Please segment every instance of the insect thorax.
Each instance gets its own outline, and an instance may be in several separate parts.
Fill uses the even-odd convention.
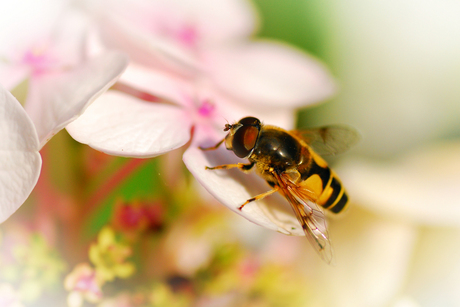
[[[257,142],[253,152],[249,158],[250,161],[259,164],[264,164],[266,169],[271,168],[281,172],[299,164],[301,160],[301,145],[295,138],[283,130],[270,128],[266,128],[261,131]]]

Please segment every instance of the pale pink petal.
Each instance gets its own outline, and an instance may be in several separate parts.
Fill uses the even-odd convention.
[[[111,6],[109,13],[104,7],[100,8],[101,12],[97,19],[102,31],[102,37],[109,46],[120,48],[129,54],[133,60],[144,65],[165,70],[172,69],[183,73],[199,67],[199,51],[211,45],[247,37],[255,30],[255,13],[249,1],[239,0],[225,0],[216,2],[210,0],[188,1],[142,1],[108,1],[107,5]]]
[[[181,108],[166,104],[146,102],[115,91],[109,91],[94,102],[83,115],[66,127],[71,136],[78,141],[106,153],[119,156],[144,158],[153,157],[180,147],[187,143],[190,138],[191,122]]]
[[[303,231],[295,217],[293,212],[288,203],[280,195],[273,195],[259,201],[248,204],[241,211],[237,209],[247,200],[258,194],[268,191],[272,188],[255,174],[245,174],[237,169],[229,170],[206,170],[204,166],[213,166],[240,162],[247,163],[247,160],[238,159],[232,152],[226,150],[223,145],[219,149],[212,151],[203,151],[194,146],[189,147],[183,155],[183,160],[189,170],[208,192],[228,208],[252,222],[267,228],[278,231],[282,233],[296,235],[303,235]],[[207,146],[213,143],[217,143],[219,139],[207,139],[203,136],[199,136]]]
[[[329,224],[329,231],[335,254],[335,266],[326,265],[317,257],[305,256],[306,275],[311,275],[314,282],[311,290],[315,294],[315,306],[389,306],[395,296],[399,293],[405,282],[407,271],[412,268],[412,258],[417,239],[417,230],[413,225],[400,221],[382,218],[367,211],[351,207],[342,218],[331,220]]]
[[[128,59],[124,54],[112,51],[113,52],[107,52],[97,57],[92,59],[78,67],[63,73],[46,74],[31,80],[28,97],[26,103],[26,109],[35,124],[39,137],[41,147],[55,134],[69,123],[78,117],[87,107],[93,101],[115,83],[127,65]]]
[[[24,307],[24,306],[21,302],[21,295],[14,289],[12,285],[8,283],[4,280],[0,283],[0,306],[7,307]]]
[[[0,149],[0,223],[4,221],[20,207],[30,194],[38,179],[41,167],[41,158],[38,152],[39,147],[39,143],[35,127],[23,108],[13,96],[0,85],[0,128],[1,140]]]
[[[378,213],[430,225],[449,225],[458,226],[460,222],[460,208],[459,204],[460,194],[460,142],[455,142],[434,145],[417,152],[413,152],[400,159],[391,162],[383,161],[379,162],[368,159],[351,159],[342,161],[337,170],[349,192],[351,198],[353,202],[370,209]]]
[[[404,290],[399,292],[404,295],[413,299],[414,306],[460,306],[460,294],[458,290],[458,285],[460,285],[460,252],[460,233],[458,227],[426,227],[421,230],[411,264],[411,269],[408,275],[405,279],[405,285]]]
[[[190,117],[194,118],[194,122],[201,127],[199,131],[211,136],[215,135],[215,131],[219,131],[220,138],[226,135],[222,130],[226,123],[232,123],[237,121],[244,117],[251,116],[255,116],[265,123],[275,125],[287,129],[292,129],[294,126],[295,111],[289,108],[273,109],[250,104],[251,103],[244,104],[221,93],[212,89],[208,84],[197,84],[191,89],[189,94],[183,102]],[[201,130],[205,127],[211,128],[205,131]],[[198,138],[194,138],[192,142],[197,142]]]
[[[270,109],[254,106],[250,104],[243,105],[237,101],[232,100],[209,87],[209,84],[191,83],[157,70],[147,69],[136,65],[130,64],[125,72],[120,78],[120,82],[164,100],[179,105],[184,106],[190,117],[197,123],[205,124],[211,121],[215,124],[213,126],[219,130],[224,126],[226,122],[234,122],[246,116],[255,116],[267,123],[273,124],[288,129],[292,129],[294,125],[294,110],[285,108],[274,111]],[[210,109],[205,109],[207,105]]]
[[[175,16],[175,23],[194,27],[201,45],[212,45],[222,43],[228,43],[234,40],[245,39],[255,32],[257,25],[257,13],[250,1],[242,0],[222,0],[218,1],[208,0],[197,0],[192,2],[187,0],[172,0],[174,1],[164,0],[165,6],[169,6],[170,10]]]
[[[22,66],[0,63],[0,82],[6,89],[11,90],[13,89],[23,81],[26,80],[29,73],[29,68],[23,65]]]
[[[0,46],[0,82],[5,87],[10,90],[27,78],[31,70],[26,64],[22,63],[24,53],[35,44],[47,39],[50,31],[57,21],[59,15],[68,1],[54,0],[20,0],[16,1],[0,1],[0,12],[4,12],[0,21],[0,42],[4,42]]]
[[[229,99],[228,97],[214,93],[208,97],[214,97],[212,101],[215,102],[221,118],[217,118],[220,122],[219,129],[224,127],[226,122],[232,123],[237,121],[244,117],[253,116],[260,119],[263,123],[277,126],[287,130],[295,129],[295,110],[291,108],[280,108],[274,109],[248,103],[244,104],[234,99]],[[222,137],[226,135],[222,132]]]
[[[199,64],[192,54],[187,50],[185,50],[173,42],[169,42],[152,35],[147,31],[134,25],[129,21],[112,14],[107,14],[99,16],[99,26],[104,43],[109,47],[124,51],[129,55],[131,60],[142,65],[155,69],[159,69],[168,72],[177,72],[182,74],[189,75],[198,69]]]
[[[264,112],[261,110],[258,112],[254,112],[254,114],[258,114],[256,117],[260,119],[262,123],[276,126],[286,130],[291,130],[295,128],[296,120],[296,110],[286,108],[282,108],[277,112]]]
[[[150,69],[134,64],[130,64],[120,78],[120,82],[164,100],[180,105],[184,105],[184,99],[189,98],[191,93],[193,93],[193,85],[180,79],[173,75],[171,75],[159,70]]]
[[[278,43],[266,41],[260,41],[236,45],[232,47],[218,49],[207,52],[205,58],[208,62],[209,73],[218,86],[231,95],[243,101],[254,104],[275,107],[300,107],[320,101],[328,97],[334,93],[335,87],[333,80],[324,66],[318,61],[304,53],[289,46]]]
[[[277,112],[273,112],[273,110],[267,109],[247,107],[240,111],[237,104],[235,103],[233,108],[241,114],[242,116],[235,117],[231,119],[226,116],[229,122],[234,122],[244,117],[253,116],[259,119],[264,124],[276,126],[282,128],[286,130],[291,130],[295,128],[295,117],[296,111],[292,109],[286,108],[278,109]],[[236,112],[232,112],[231,114]]]
[[[59,60],[59,66],[62,68],[71,67],[82,64],[80,63],[88,59],[87,56],[87,42],[90,32],[90,22],[89,17],[79,10],[73,9],[68,9],[60,15],[57,21],[49,35],[53,51]]]
[[[0,44],[0,55],[5,56],[4,51],[9,55],[16,50],[21,50],[32,42],[41,37],[52,28],[65,6],[70,2],[66,0],[18,0],[16,1],[0,1],[0,12],[2,12],[2,18],[0,18],[0,40],[3,44]]]

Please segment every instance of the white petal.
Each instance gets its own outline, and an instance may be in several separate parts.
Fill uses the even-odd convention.
[[[22,205],[29,195],[36,183],[38,179],[41,167],[41,158],[38,152],[39,144],[34,125],[19,103],[10,93],[0,86],[0,132],[1,136],[0,153],[0,223],[4,221]]]
[[[135,64],[130,64],[120,78],[120,82],[124,83],[132,87],[153,95],[156,97],[175,103],[179,105],[184,105],[184,99],[190,96],[194,89],[189,82],[185,82],[175,76],[166,73],[160,70],[149,69]]]
[[[405,280],[406,285],[405,290],[401,292],[409,295],[414,301],[419,303],[419,306],[460,306],[460,295],[458,291],[458,285],[460,285],[460,252],[460,233],[458,228],[442,228],[426,227],[421,230],[412,260],[410,273]]]
[[[212,151],[203,151],[194,146],[189,147],[183,155],[183,160],[189,170],[194,176],[204,187],[207,191],[228,208],[252,222],[267,228],[287,234],[298,235],[304,235],[301,227],[296,219],[292,210],[284,199],[278,195],[273,195],[259,201],[250,203],[241,210],[237,210],[246,200],[271,189],[263,180],[254,174],[245,174],[238,170],[206,170],[204,166],[215,166],[225,164],[241,162],[247,163],[247,161],[239,159],[231,152],[225,150],[223,144],[218,150]],[[205,144],[217,143],[218,140],[207,140]]]
[[[187,0],[165,0],[171,8],[175,8],[176,18],[176,22],[184,24],[191,21],[193,26],[197,27],[199,38],[206,44],[227,43],[237,39],[246,39],[255,31],[256,25],[256,12],[250,1],[240,0],[222,0],[218,1],[210,0],[196,0],[192,2]]]
[[[208,69],[218,86],[230,94],[244,101],[266,106],[279,107],[295,107],[304,106],[324,99],[332,95],[335,89],[333,80],[323,65],[306,54],[289,46],[278,43],[262,41],[233,46],[225,49],[215,50],[206,54],[208,62]]]
[[[88,45],[88,38],[91,32],[89,17],[81,11],[76,9],[68,9],[60,15],[58,20],[50,33],[51,48],[56,56],[59,57],[59,66],[62,67],[67,66],[72,67],[79,64],[83,61],[88,59],[87,51]]]
[[[261,108],[253,109],[252,108],[247,110],[246,116],[251,115],[249,116],[254,116],[261,120],[263,124],[276,126],[286,130],[291,130],[295,128],[295,123],[296,111],[292,109],[286,108],[279,109],[275,112],[267,108],[265,110]],[[236,119],[239,120],[240,118]]]
[[[399,160],[392,162],[379,162],[362,159],[351,159],[344,161],[336,168],[349,192],[351,200],[376,212],[426,224],[443,225],[460,225],[460,208],[459,204],[460,194],[459,188],[460,184],[460,142],[452,142],[425,148],[418,152],[414,152]]]
[[[25,66],[14,65],[2,63],[0,63],[0,82],[6,89],[11,90],[13,89],[23,81],[26,79],[29,73],[29,68]]]
[[[191,120],[180,108],[166,104],[145,102],[128,95],[114,91],[109,91],[94,102],[82,116],[67,126],[67,130],[74,139],[106,153],[119,156],[132,157],[153,157],[180,147],[187,143],[190,138]]]
[[[221,121],[223,128],[226,120],[231,123],[235,122],[244,117],[251,116],[259,118],[263,123],[280,127],[287,130],[293,129],[295,125],[295,110],[291,108],[273,108],[261,107],[260,105],[248,103],[245,104],[235,99],[231,99],[227,96],[217,94],[213,94],[212,99],[212,101],[217,102],[219,111],[222,116]]]
[[[0,46],[0,54],[5,57],[4,51],[9,55],[19,48],[30,47],[30,44],[43,37],[54,25],[59,15],[63,10],[64,6],[68,4],[68,1],[56,0],[18,0],[16,1],[0,1],[0,11],[3,12],[0,22],[0,40],[2,43]]]
[[[112,51],[103,54],[90,60],[81,66],[67,72],[48,74],[32,79],[26,104],[26,110],[32,119],[36,127],[39,137],[41,147],[55,134],[80,115],[87,107],[95,99],[107,90],[110,86],[114,84],[126,67],[128,60],[124,54]]]
[[[177,1],[118,1],[110,3],[111,9],[109,14],[104,6],[101,10],[103,12],[98,20],[103,33],[102,37],[108,45],[122,50],[128,53],[133,60],[143,65],[166,70],[173,69],[185,73],[191,69],[196,69],[200,67],[199,58],[196,51],[214,44],[247,37],[255,30],[255,14],[250,2],[242,0],[222,0],[217,2],[210,0],[188,1],[179,0]],[[187,38],[180,37],[189,30],[192,36],[190,43]]]
[[[334,71],[341,84],[341,91],[332,103],[322,106],[315,114],[315,123],[349,123],[371,137],[363,139],[359,149],[360,153],[380,157],[391,158],[396,154],[448,136],[460,136],[460,127],[457,121],[460,117],[460,87],[457,82],[460,78],[460,38],[460,1],[442,1],[420,0],[415,7],[413,2],[396,0],[380,1],[352,0],[334,0],[331,4],[328,14],[331,20],[328,24],[333,35],[325,37],[324,50],[334,67]]]
[[[342,218],[330,222],[329,232],[334,248],[336,259],[336,266],[329,266],[322,263],[317,257],[307,261],[307,269],[315,281],[312,291],[317,294],[316,306],[334,306],[341,307],[352,306],[356,307],[375,306],[387,306],[398,293],[404,284],[408,269],[411,268],[411,258],[417,238],[417,229],[412,225],[398,221],[385,219],[361,209],[351,207],[349,212],[346,212]]]
[[[193,54],[188,50],[182,48],[178,45],[151,34],[148,28],[140,28],[130,21],[113,14],[105,14],[100,16],[99,21],[99,26],[102,33],[102,38],[107,46],[126,52],[134,62],[155,69],[160,69],[166,71],[173,71],[189,75],[190,71],[195,71],[199,65]]]

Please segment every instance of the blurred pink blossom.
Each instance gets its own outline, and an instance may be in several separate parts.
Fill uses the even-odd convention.
[[[156,230],[161,228],[164,221],[164,216],[165,212],[164,205],[160,202],[145,202],[136,201],[132,202],[116,202],[112,219],[112,224],[114,228],[123,232],[126,236],[139,234],[150,231]]]
[[[66,277],[64,282],[64,286],[66,290],[70,291],[68,298],[68,305],[72,307],[78,306],[82,305],[84,300],[95,303],[101,300],[103,295],[101,289],[103,282],[97,275],[95,269],[91,267],[88,263],[82,263],[77,265],[71,273]]]
[[[21,303],[19,296],[13,287],[13,286],[7,283],[0,283],[0,306],[5,307],[21,307],[25,306]]]
[[[288,107],[296,107],[324,99],[333,93],[335,88],[333,82],[323,66],[308,55],[290,46],[275,41],[251,39],[251,35],[256,31],[258,22],[256,12],[249,1],[241,0],[225,0],[221,1],[203,0],[190,2],[183,0],[132,1],[120,0],[104,0],[93,6],[104,43],[108,46],[118,48],[128,53],[133,61],[143,66],[184,77],[194,79],[198,77],[206,80],[216,88],[243,104],[249,103],[253,105],[269,106],[277,108],[281,105]]]
[[[85,16],[68,5],[67,1],[49,0],[32,1],[28,0],[21,0],[12,2],[1,2],[0,11],[7,12],[0,21],[0,41],[9,43],[0,45],[0,81],[3,85],[0,89],[0,132],[2,136],[2,157],[0,164],[0,195],[2,199],[0,210],[0,223],[9,217],[27,198],[37,181],[41,166],[41,159],[38,152],[51,137],[82,113],[93,100],[109,88],[126,68],[128,60],[127,56],[117,51],[102,51],[99,55],[90,57],[86,46],[87,36],[89,32],[88,20]],[[27,86],[25,104],[26,114],[16,99],[7,91],[24,84]]]
[[[25,108],[35,125],[40,142],[40,148],[56,133],[83,112],[88,105],[98,96],[112,85],[127,66],[127,57],[123,53],[112,51],[104,51],[96,56],[88,56],[87,37],[90,30],[87,17],[70,6],[66,1],[48,0],[33,1],[27,0],[20,0],[12,2],[1,2],[0,10],[9,13],[7,18],[3,18],[0,22],[0,39],[9,43],[0,45],[0,56],[3,60],[0,64],[0,81],[9,91],[27,80],[27,97],[25,101]]]
[[[128,53],[133,61],[119,81],[158,100],[149,102],[115,91],[110,91],[92,104],[82,117],[67,126],[68,132],[78,141],[109,154],[128,157],[153,157],[190,144],[183,157],[185,164],[200,183],[223,203],[237,213],[260,225],[286,233],[302,234],[301,230],[291,231],[293,225],[299,226],[289,207],[281,213],[290,222],[281,224],[274,223],[267,213],[255,206],[250,206],[242,212],[236,209],[251,196],[243,184],[232,176],[224,176],[204,170],[206,165],[214,165],[217,160],[234,158],[221,150],[209,155],[198,150],[198,146],[211,146],[224,137],[222,130],[226,120],[234,121],[248,115],[257,116],[265,121],[289,129],[293,127],[293,115],[296,108],[314,103],[331,95],[334,90],[334,84],[329,74],[321,64],[306,54],[292,47],[272,41],[249,40],[257,25],[254,11],[247,1],[229,0],[216,2],[208,0],[189,2],[180,0],[174,1],[101,1],[91,7],[102,34],[103,41],[107,46],[119,48]],[[102,8],[108,5],[112,7],[110,12]]]

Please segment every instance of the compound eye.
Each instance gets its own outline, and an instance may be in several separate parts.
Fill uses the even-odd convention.
[[[256,125],[244,125],[240,127],[236,130],[234,134],[232,143],[233,151],[238,158],[243,158],[248,157],[254,148],[256,143],[260,128],[258,124]]]
[[[246,118],[242,118],[238,123],[244,126],[260,126],[260,120],[254,117],[244,117]]]

